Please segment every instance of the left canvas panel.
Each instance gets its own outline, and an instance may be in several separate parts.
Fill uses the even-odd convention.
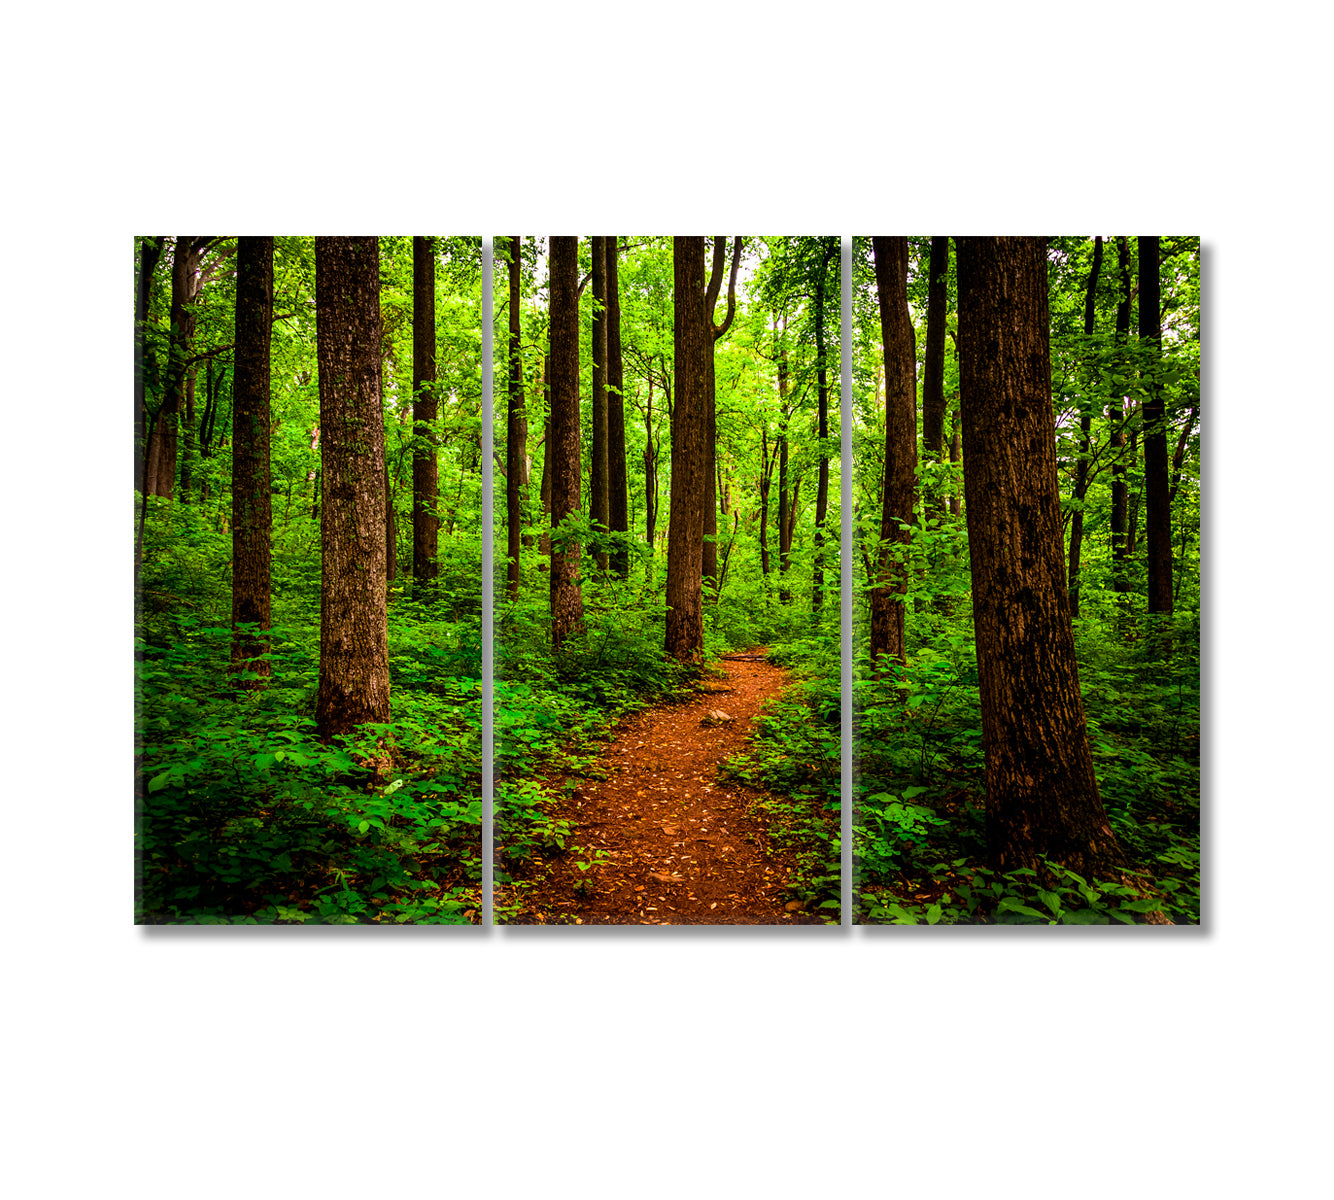
[[[298,237],[143,236],[134,238],[135,922],[141,924],[480,924],[482,919],[482,244],[476,237]]]

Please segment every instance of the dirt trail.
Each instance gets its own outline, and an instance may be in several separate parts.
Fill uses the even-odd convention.
[[[525,893],[527,906],[514,923],[694,925],[705,924],[760,925],[820,923],[820,919],[799,909],[789,910],[784,889],[791,868],[790,855],[770,844],[763,812],[755,807],[763,792],[717,777],[720,764],[745,748],[753,721],[767,701],[782,691],[786,673],[762,660],[762,649],[723,662],[726,681],[707,683],[705,694],[690,702],[656,706],[626,719],[597,763],[606,781],[585,780],[561,802],[560,816],[576,823],[573,841],[585,852],[551,860],[541,881]],[[599,862],[582,871],[575,860],[589,861],[589,851]]]

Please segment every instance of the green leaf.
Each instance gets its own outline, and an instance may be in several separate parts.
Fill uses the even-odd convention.
[[[363,820],[359,822],[357,829],[359,833],[364,835],[370,828],[370,822],[367,820]]]

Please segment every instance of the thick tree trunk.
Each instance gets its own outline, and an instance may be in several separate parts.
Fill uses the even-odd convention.
[[[273,237],[241,237],[238,241],[233,396],[232,501],[233,582],[231,671],[266,678],[271,674],[266,637],[235,631],[239,624],[269,630],[271,622],[270,565],[271,561],[270,360],[273,284]],[[241,687],[259,687],[260,680],[237,680]]]
[[[511,602],[517,601],[520,587],[523,514],[522,509],[523,492],[526,481],[524,467],[527,458],[525,405],[522,374],[520,308],[521,297],[520,258],[521,236],[509,237],[508,276],[509,356],[509,381],[506,428],[506,522],[507,544],[507,594]]]
[[[580,572],[581,547],[576,539],[563,536],[559,526],[579,510],[581,486],[580,458],[579,343],[577,237],[553,236],[550,240],[549,280],[550,286],[550,347],[548,370],[550,393],[550,432],[548,437],[551,517],[550,602],[552,644],[558,651],[569,637],[580,635],[584,627]]]
[[[906,663],[905,601],[909,577],[907,565],[912,536],[910,527],[914,514],[917,462],[915,337],[908,308],[907,279],[909,249],[907,237],[873,237],[873,246],[885,363],[886,424],[880,541],[876,567],[876,585],[871,592],[871,660],[884,656]]]
[[[704,544],[702,558],[702,579],[716,581],[708,586],[716,591],[717,572],[717,518],[718,506],[716,444],[716,403],[715,344],[730,328],[735,312],[735,289],[742,238],[738,236],[734,238],[732,263],[729,280],[727,314],[721,326],[714,321],[714,310],[721,287],[722,273],[726,257],[726,238],[715,236],[712,263],[704,302],[707,333],[704,369],[705,375],[705,414],[704,441],[705,449]]]
[[[439,480],[434,428],[438,413],[438,400],[436,395],[435,248],[433,238],[414,236],[413,241],[413,433],[412,484],[413,575],[415,588],[426,588],[436,576],[440,519],[437,513]]]
[[[609,530],[614,534],[629,535],[629,520],[628,489],[623,383],[623,368],[620,323],[618,268],[618,236],[608,236],[606,245],[607,335],[608,495]],[[611,568],[622,580],[629,577],[629,547],[621,542],[612,551],[610,557]]]
[[[316,237],[316,304],[323,495],[321,519],[322,565],[320,675],[316,706],[316,731],[322,743],[368,722],[386,722],[391,718],[387,646],[383,411],[380,392],[381,334],[378,243],[376,237]]]
[[[1079,616],[1080,572],[1084,516],[1083,507],[1087,492],[1093,406],[1091,398],[1086,394],[1081,395],[1081,439],[1073,498],[1075,502],[1071,516],[1070,529],[1068,594],[1072,620]],[[1093,261],[1086,290],[1084,331],[1086,338],[1092,338],[1095,326],[1095,299],[1103,252],[1102,238],[1095,237]]]
[[[928,298],[922,408],[923,447],[929,461],[945,462],[944,422],[946,409],[944,390],[945,351],[948,305],[949,236],[932,236],[928,272]],[[943,515],[948,509],[948,497],[940,496],[938,511]]]
[[[1043,857],[1096,877],[1125,861],[1103,811],[1090,753],[1066,595],[1050,384],[1047,272],[1044,240],[1036,238],[959,238],[957,246],[965,484],[986,769],[987,839],[992,860],[999,869],[1040,868]]]
[[[674,334],[676,382],[672,426],[671,487],[666,594],[666,653],[679,661],[701,661],[703,652],[702,587],[705,477],[705,374],[709,332],[706,326],[703,237],[675,237],[674,242]]]
[[[1170,614],[1173,610],[1172,563],[1169,466],[1164,399],[1158,370],[1161,356],[1159,241],[1158,237],[1139,237],[1139,338],[1150,358],[1144,375],[1145,397],[1143,405],[1144,458],[1148,576],[1148,612]]]
[[[606,320],[606,236],[593,236],[591,240],[592,266],[591,272],[593,307],[591,327],[592,343],[592,412],[589,516],[596,535],[605,535],[609,521],[609,493],[608,414],[606,388],[607,333]],[[605,572],[610,562],[604,541],[594,555],[599,570]]]

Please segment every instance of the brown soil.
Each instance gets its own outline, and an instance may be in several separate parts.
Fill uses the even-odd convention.
[[[781,691],[787,679],[781,669],[763,661],[762,649],[724,660],[725,681],[703,683],[701,693],[690,702],[659,705],[624,720],[603,752],[591,778],[568,781],[554,814],[575,824],[572,842],[558,858],[510,866],[513,877],[529,886],[504,890],[506,903],[522,899],[522,909],[508,923],[608,925],[797,925],[837,921],[837,912],[809,913],[786,891],[796,853],[771,842],[763,809],[764,793],[718,776],[722,762],[746,748],[752,723],[764,705]]]

